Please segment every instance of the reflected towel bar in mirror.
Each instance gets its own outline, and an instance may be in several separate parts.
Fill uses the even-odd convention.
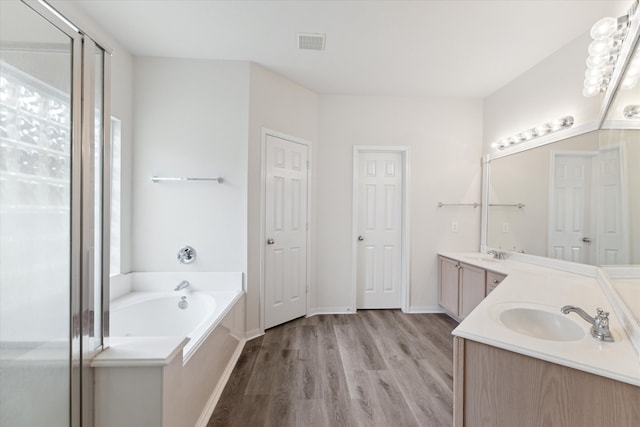
[[[458,203],[446,203],[438,202],[438,207],[449,206],[471,206],[475,208],[476,208],[481,205],[478,203],[456,204]]]
[[[220,177],[162,177],[154,176],[150,179],[155,183],[163,181],[216,181],[220,184],[224,183],[224,178]]]
[[[516,204],[490,204],[487,206],[494,207],[492,206],[510,207],[517,207],[517,208],[521,209],[526,206],[524,205],[526,204],[518,203]]]

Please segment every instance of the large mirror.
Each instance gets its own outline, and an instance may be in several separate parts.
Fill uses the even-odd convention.
[[[486,247],[593,265],[640,264],[640,56],[638,45],[637,22],[634,22],[610,84],[615,90],[608,91],[603,98],[602,117],[598,118],[599,129],[509,155],[509,148],[488,162],[489,178],[486,205]],[[640,20],[640,13],[635,13],[635,21]]]
[[[490,174],[487,233],[487,245],[494,248],[594,265],[640,264],[640,129],[610,129],[590,132],[492,161]]]
[[[622,54],[618,60],[619,67],[612,77],[614,88],[605,94],[598,129],[513,154],[493,156],[487,163],[489,179],[485,196],[486,228],[485,247],[593,265],[631,265],[637,276],[616,281],[624,287],[616,290],[616,296],[635,314],[636,324],[640,325],[640,273],[640,216],[640,44],[638,40],[640,13],[636,13]]]

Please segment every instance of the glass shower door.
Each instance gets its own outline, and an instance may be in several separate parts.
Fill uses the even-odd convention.
[[[72,424],[72,357],[72,287],[74,264],[72,260],[72,136],[73,38],[50,23],[23,3],[3,0],[0,5],[0,359],[0,425],[18,427],[44,426],[67,427]]]

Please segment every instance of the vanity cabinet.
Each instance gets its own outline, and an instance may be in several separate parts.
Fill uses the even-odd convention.
[[[439,304],[451,315],[455,318],[461,319],[467,316],[482,300],[486,295],[486,270],[481,268],[454,260],[443,256],[439,256]]]
[[[502,281],[507,276],[502,274],[491,271],[487,271],[486,284],[486,295],[487,295],[495,289]]]
[[[568,427],[637,426],[640,418],[640,387],[590,373],[458,337],[454,337],[454,427],[503,426],[536,427],[542,425],[560,425]]]

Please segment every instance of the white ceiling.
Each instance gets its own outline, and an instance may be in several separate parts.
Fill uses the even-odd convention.
[[[254,61],[318,93],[373,95],[486,97],[567,43],[586,32],[594,22],[605,16],[619,16],[626,12],[632,1],[594,0],[554,1],[550,0],[382,1],[292,0],[288,1],[140,0],[76,0],[77,4],[135,55]],[[326,33],[326,50],[322,52],[297,50],[296,32]]]

